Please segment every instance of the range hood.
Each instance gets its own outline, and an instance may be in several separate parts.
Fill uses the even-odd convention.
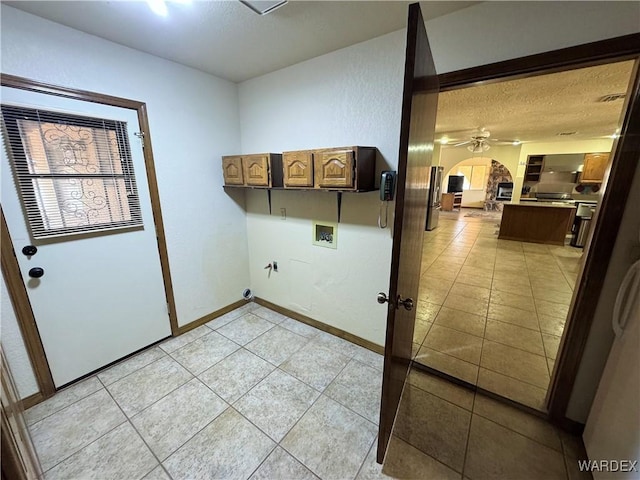
[[[557,154],[544,156],[544,161],[542,173],[573,173],[582,171],[584,160],[584,154],[580,153],[581,154]]]

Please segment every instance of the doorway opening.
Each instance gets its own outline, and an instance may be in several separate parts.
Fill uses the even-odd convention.
[[[624,115],[624,94],[629,88],[636,61],[627,60],[530,77],[451,90],[441,94],[435,136],[442,141],[434,156],[434,165],[454,166],[449,174],[463,174],[470,186],[473,169],[481,167],[476,157],[468,165],[469,151],[482,151],[481,156],[502,161],[488,163],[482,200],[469,198],[458,211],[442,212],[439,228],[425,233],[413,356],[417,366],[544,413],[547,408],[547,396],[565,331],[566,321],[576,300],[580,274],[591,253],[588,242],[575,246],[574,238],[581,224],[584,238],[596,227],[589,217],[601,205],[611,153]],[[528,225],[550,220],[535,215],[558,210],[559,240],[531,238],[508,231],[513,222],[522,222],[525,233]],[[511,187],[510,200],[497,200],[499,186],[505,191]],[[592,158],[599,156],[601,165],[595,169]],[[480,212],[463,207],[483,208]],[[442,187],[446,193],[446,176]]]

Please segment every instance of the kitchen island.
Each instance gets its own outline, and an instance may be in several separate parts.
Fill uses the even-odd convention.
[[[499,239],[558,245],[565,245],[566,236],[573,222],[576,210],[575,206],[571,204],[534,202],[526,203],[504,204],[499,234]]]

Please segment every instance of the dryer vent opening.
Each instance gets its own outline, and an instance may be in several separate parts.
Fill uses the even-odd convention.
[[[242,296],[246,301],[250,301],[253,300],[254,296],[252,291],[251,290],[247,288],[242,292]]]

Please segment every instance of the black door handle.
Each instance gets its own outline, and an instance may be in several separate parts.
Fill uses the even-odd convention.
[[[34,267],[30,269],[28,273],[30,277],[35,278],[39,278],[43,276],[44,274],[44,269],[40,267]]]

